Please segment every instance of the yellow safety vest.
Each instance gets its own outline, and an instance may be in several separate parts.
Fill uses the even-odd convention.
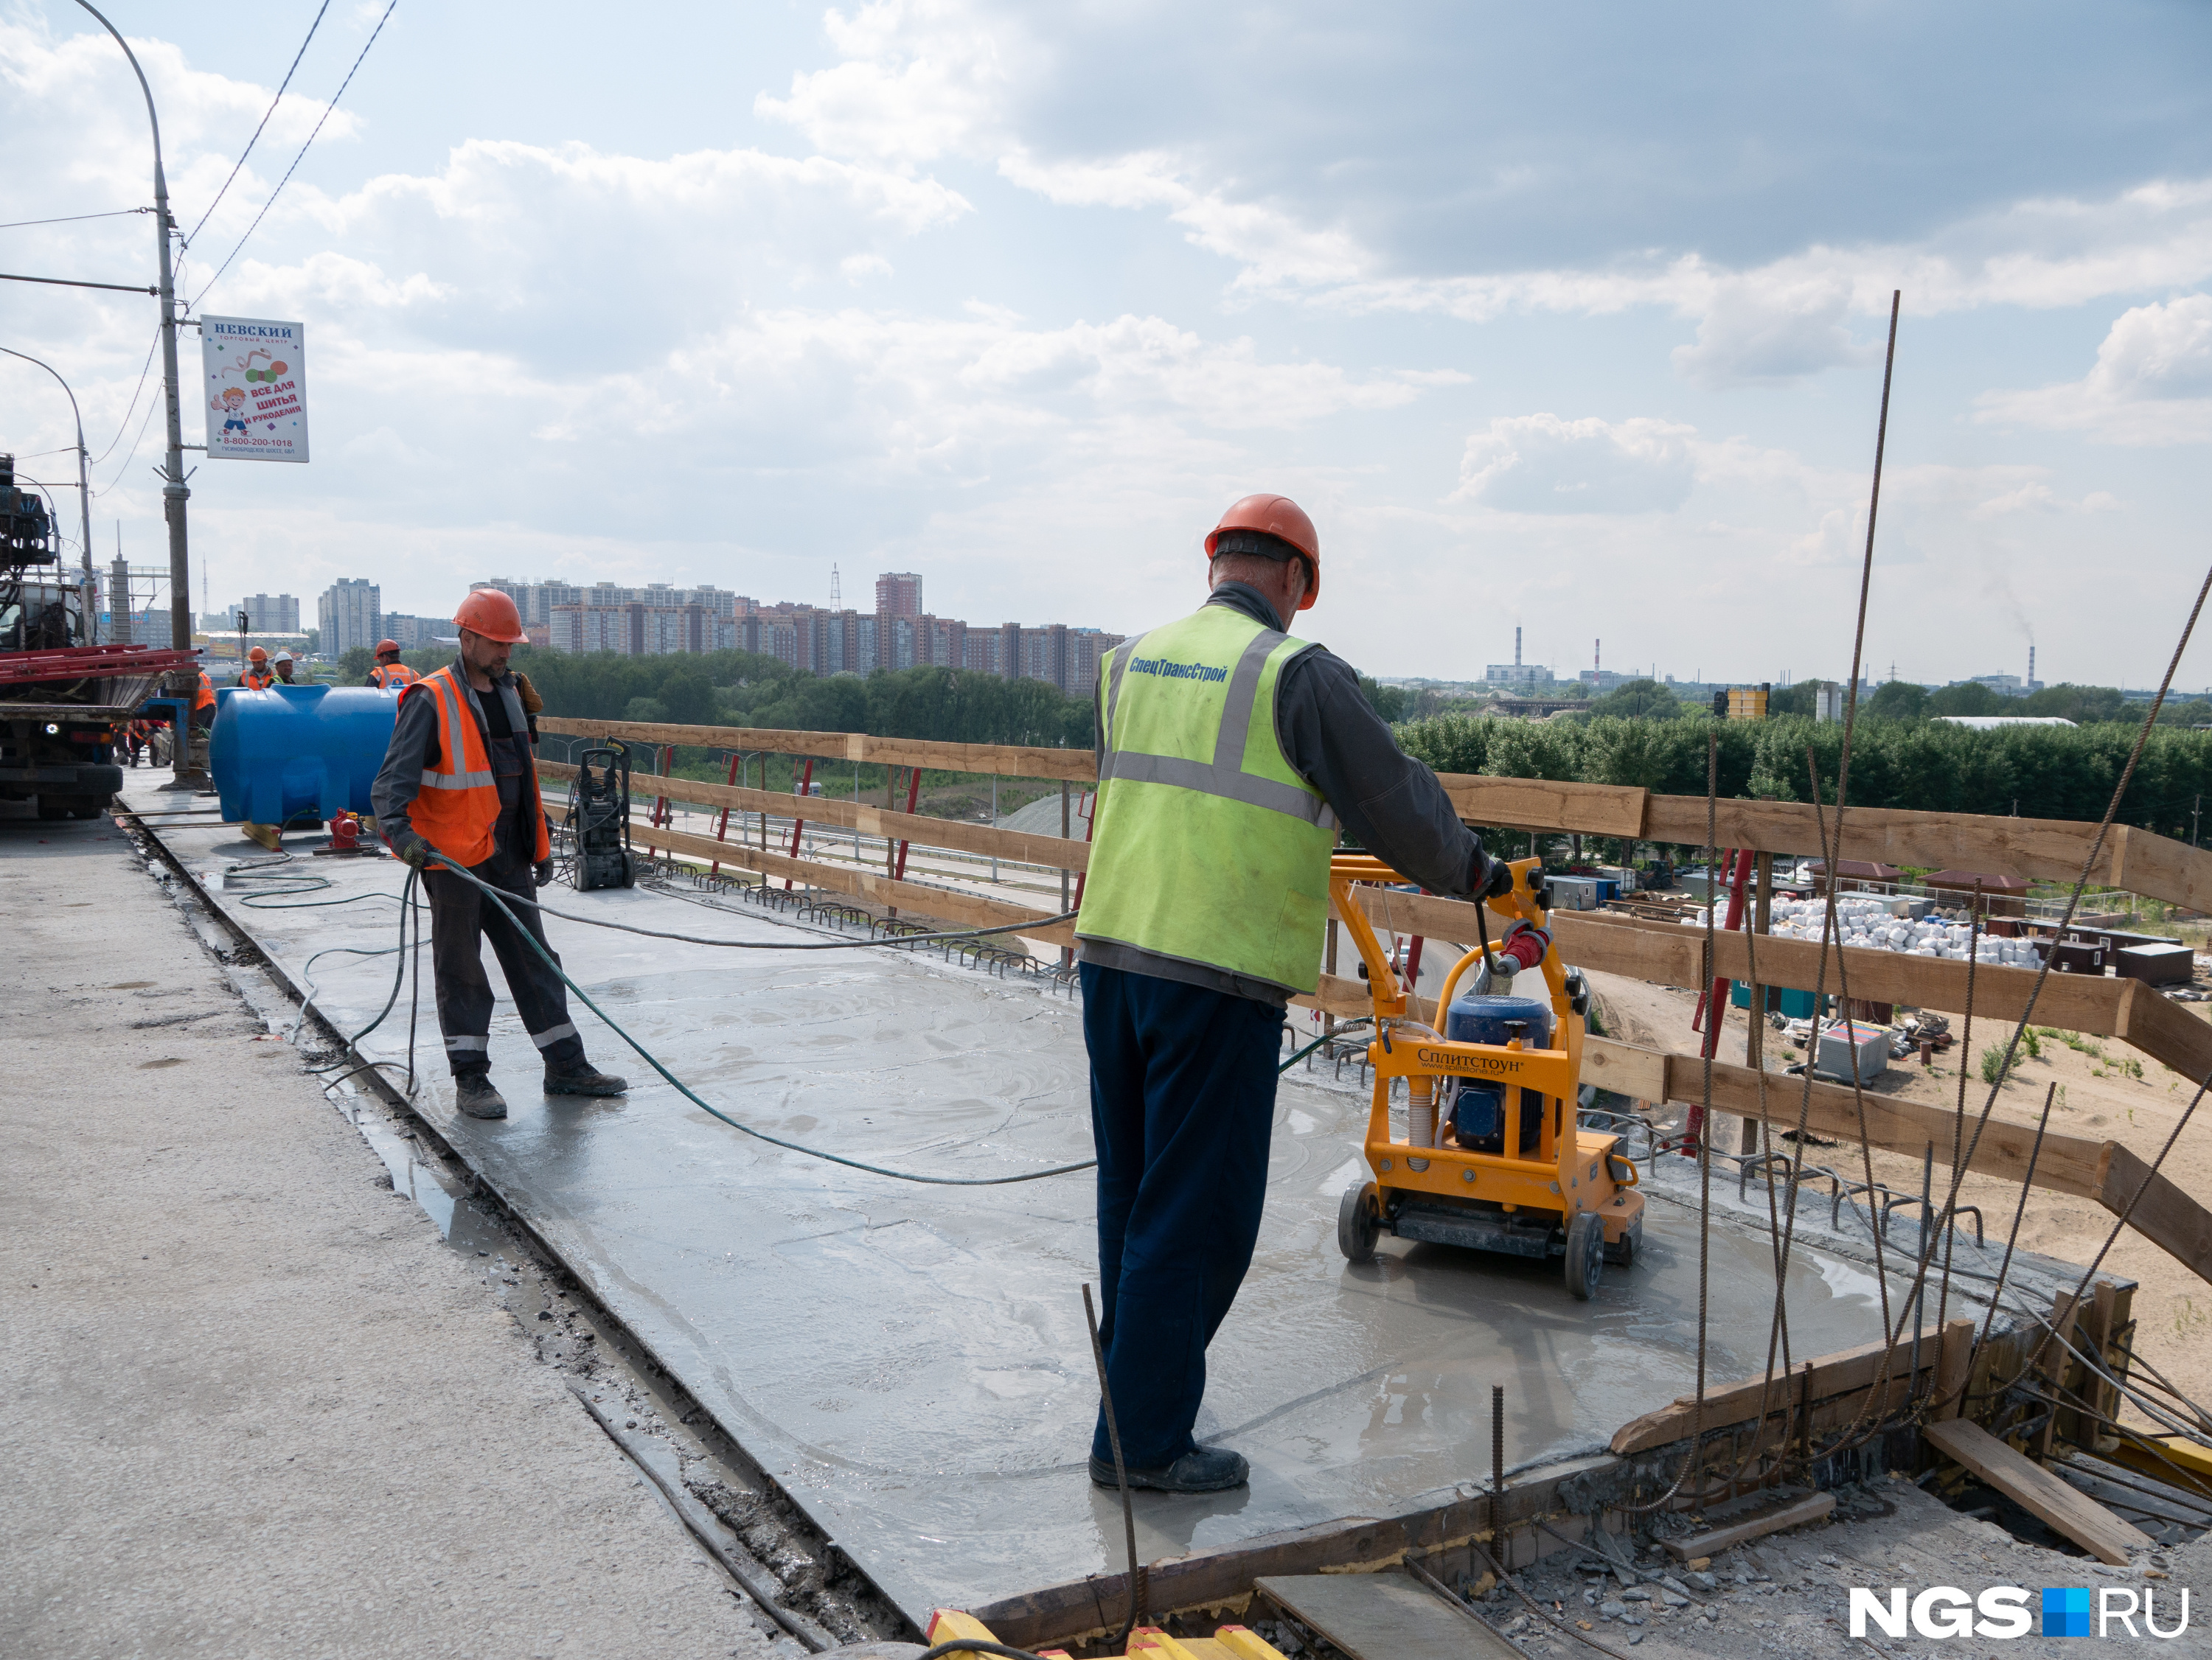
[[[1308,993],[1316,989],[1328,904],[1328,873],[1336,823],[1325,799],[1289,766],[1276,737],[1274,696],[1279,670],[1309,644],[1262,626],[1228,606],[1212,605],[1116,648],[1103,667],[1103,733],[1089,872],[1076,933]]]

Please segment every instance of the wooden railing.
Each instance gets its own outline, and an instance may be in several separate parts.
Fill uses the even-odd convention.
[[[1559,912],[1552,919],[1562,954],[1584,968],[1675,986],[1704,986],[1716,977],[1841,992],[1846,973],[1851,997],[1962,1014],[1968,1004],[1966,962],[1833,946],[1720,930],[1709,960],[1705,930],[1620,915]],[[1084,782],[1096,777],[1090,752],[720,727],[541,718],[542,730],[571,736],[838,759],[971,773]],[[2077,822],[1866,809],[1845,813],[1842,857],[2065,880],[2080,876],[2097,827]],[[1706,801],[1614,786],[1446,774],[1442,779],[1462,819],[1480,825],[1700,845],[1705,839]],[[652,793],[708,808],[793,817],[866,835],[1080,873],[1089,850],[1078,839],[1030,834],[817,797],[668,778],[651,780]],[[717,838],[639,824],[636,839],[678,853],[875,900],[920,917],[966,927],[1038,920],[1023,936],[1057,946],[1073,942],[1072,924],[1042,924],[1050,912]],[[2212,1024],[2137,981],[2056,973],[2046,978],[2033,1012],[2039,1024],[2118,1039],[2192,1081],[2212,1077]],[[2212,852],[2117,826],[2089,869],[2093,881],[2194,908],[2212,908]],[[2119,1143],[2053,1136],[2035,1163],[2034,1184],[2124,1209],[2147,1168]],[[1702,1091],[1695,1057],[1595,1039],[1586,1052],[1589,1079],[1643,1100],[1680,1100]],[[1717,845],[1802,854],[1821,845],[1814,808],[1802,803],[1731,801],[1715,803]],[[2162,1177],[2146,1190],[2135,1224],[2204,1278],[2212,1281],[2212,1215]],[[1359,901],[1373,920],[1400,933],[1466,944],[1476,939],[1474,906],[1462,901],[1365,888]],[[1948,1159],[1952,1115],[1885,1097],[1866,1097],[1869,1136],[1875,1146],[1917,1157],[1930,1142]],[[1801,1081],[1722,1063],[1714,1067],[1714,1108],[1757,1117],[1761,1089],[1794,1125]],[[1982,964],[1974,972],[1972,1004],[1976,1019],[2016,1022],[2027,1012],[2033,972]],[[2027,1131],[1991,1122],[1972,1166],[2018,1180],[2028,1172]],[[1850,1089],[1815,1083],[1808,1126],[1819,1135],[1857,1136],[1859,1104]],[[1369,1010],[1364,983],[1330,976],[1301,1005],[1346,1016]],[[544,762],[548,779],[572,777],[573,768]]]

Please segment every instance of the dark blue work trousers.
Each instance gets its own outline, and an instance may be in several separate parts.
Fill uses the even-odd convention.
[[[1097,1167],[1098,1259],[1103,1293],[1102,1336],[1124,1457],[1131,1469],[1161,1469],[1194,1447],[1192,1429],[1205,1388],[1205,1350],[1233,1302],[1253,1253],[1262,1211],[1284,1014],[1259,1002],[1156,977],[1085,963],[1079,966]],[[1112,1457],[1102,1407],[1091,1451],[1103,1460]]]

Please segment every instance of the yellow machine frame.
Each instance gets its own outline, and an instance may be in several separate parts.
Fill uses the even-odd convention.
[[[1354,1261],[1380,1232],[1529,1256],[1566,1254],[1569,1287],[1583,1298],[1595,1293],[1598,1261],[1630,1262],[1640,1240],[1644,1203],[1633,1163],[1614,1154],[1618,1136],[1577,1128],[1575,1115],[1585,1028],[1570,1005],[1565,968],[1548,945],[1540,966],[1553,1014],[1552,1046],[1474,1044],[1403,1032],[1410,1021],[1408,992],[1352,892],[1355,883],[1401,884],[1405,879],[1373,856],[1341,852],[1332,858],[1330,881],[1334,906],[1364,966],[1377,1032],[1367,1051],[1375,1087],[1364,1150],[1376,1180],[1346,1198],[1339,1236]],[[1442,1095],[1445,1080],[1473,1078],[1504,1084],[1504,1154],[1462,1148],[1449,1136]],[[1415,1096],[1425,1082],[1434,1106],[1437,1147],[1418,1147],[1393,1135],[1390,1124],[1391,1083],[1402,1076]],[[1543,930],[1548,917],[1530,882],[1541,861],[1514,861],[1512,890],[1483,903],[1507,926],[1518,918]],[[1437,1003],[1436,1028],[1440,1033],[1460,979],[1483,960],[1480,947],[1463,954],[1449,973]],[[1531,1155],[1522,1155],[1523,1088],[1541,1093],[1541,1124]],[[1409,1201],[1426,1201],[1404,1232],[1396,1224]],[[1529,1222],[1548,1216],[1559,1237],[1543,1236]]]

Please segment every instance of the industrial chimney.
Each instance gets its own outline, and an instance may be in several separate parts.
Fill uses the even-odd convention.
[[[1522,627],[1516,625],[1514,663],[1516,669],[1522,666]]]

